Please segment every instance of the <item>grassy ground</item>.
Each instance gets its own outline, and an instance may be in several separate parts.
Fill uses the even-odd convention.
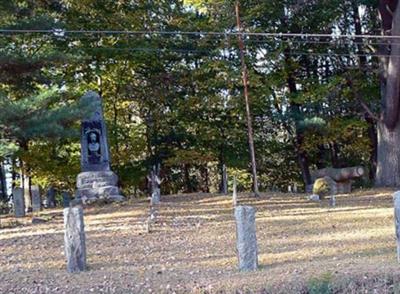
[[[238,273],[235,251],[235,225],[230,197],[205,194],[177,195],[163,197],[156,222],[148,234],[145,225],[148,212],[148,202],[143,200],[136,200],[123,204],[85,208],[85,221],[87,237],[88,271],[80,274],[66,274],[63,247],[62,210],[45,210],[40,216],[48,219],[47,223],[31,225],[31,218],[18,219],[18,223],[10,216],[1,218],[0,241],[0,293],[213,293],[217,292],[262,293],[396,293],[400,290],[400,268],[396,260],[396,254],[391,190],[370,190],[337,197],[337,208],[329,208],[328,201],[320,203],[309,202],[301,194],[271,194],[255,199],[240,194],[240,204],[254,205],[257,210],[257,230],[260,269],[252,273]]]

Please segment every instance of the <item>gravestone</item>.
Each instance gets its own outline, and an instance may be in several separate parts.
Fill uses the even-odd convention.
[[[24,217],[25,215],[24,193],[23,188],[22,188],[17,187],[13,189],[13,201],[15,216],[18,217]]]
[[[25,175],[21,178],[23,178],[23,183],[22,183],[24,194],[24,199],[25,211],[27,212],[31,212],[32,210],[32,202],[30,190],[30,188],[31,178]]]
[[[40,190],[39,186],[35,185],[33,185],[31,186],[32,204],[32,211],[35,212],[39,212],[41,209],[41,201]]]
[[[335,195],[331,195],[330,199],[329,204],[331,207],[336,207],[336,197]]]
[[[233,181],[233,191],[232,198],[233,206],[236,207],[237,205],[237,181],[236,176],[234,176]]]
[[[76,203],[71,202],[71,206],[64,208],[64,227],[65,231],[64,238],[65,254],[67,261],[67,271],[71,273],[83,271],[86,269],[86,254],[85,233],[84,228],[83,209],[81,203],[78,202]]]
[[[221,192],[223,195],[227,195],[228,193],[228,180],[227,169],[225,164],[223,164],[222,167],[222,175],[221,188]]]
[[[94,109],[93,113],[82,121],[81,126],[81,168],[82,172],[77,176],[77,197],[81,199],[85,203],[90,203],[98,200],[115,201],[122,201],[125,199],[120,193],[118,186],[118,177],[110,168],[110,159],[107,138],[107,131],[103,116],[101,97],[96,92],[90,91],[82,97],[83,103],[91,103]]]
[[[60,194],[62,194],[63,206],[65,208],[66,208],[70,206],[71,196],[69,192],[64,191]]]
[[[256,233],[255,218],[255,208],[248,206],[237,206],[235,209],[236,231],[237,243],[237,251],[240,271],[252,271],[258,269],[258,253]]]
[[[159,165],[157,166],[153,166],[150,172],[150,176],[148,178],[149,184],[150,182],[151,196],[151,204],[155,205],[159,204],[161,196],[160,186],[162,182],[162,181],[159,176],[160,171],[160,167]]]
[[[397,252],[397,259],[400,264],[400,191],[396,191],[393,196],[394,200],[394,213],[395,231],[396,236]]]
[[[46,200],[45,202],[46,208],[54,208],[56,206],[56,202],[55,198],[56,192],[53,186],[50,186],[46,194]]]

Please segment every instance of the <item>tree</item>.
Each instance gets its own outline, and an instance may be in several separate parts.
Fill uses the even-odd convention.
[[[383,108],[379,117],[378,126],[378,151],[376,181],[376,185],[381,186],[400,186],[400,119],[399,115],[400,99],[400,44],[398,38],[388,40],[387,45],[380,46],[380,53],[390,56],[381,58],[380,70],[380,74],[383,104]],[[380,0],[379,3],[379,10],[382,21],[382,30],[385,35],[400,36],[400,9],[397,1]]]

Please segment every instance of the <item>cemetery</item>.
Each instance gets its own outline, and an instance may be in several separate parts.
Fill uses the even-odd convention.
[[[303,195],[275,193],[255,199],[239,192],[239,204],[251,205],[256,211],[256,232],[258,252],[258,271],[241,273],[238,269],[239,263],[236,253],[236,228],[231,196],[203,194],[162,196],[157,219],[152,225],[151,232],[147,233],[148,200],[143,200],[84,208],[86,243],[86,271],[69,275],[64,250],[64,235],[63,214],[61,209],[50,209],[42,212],[41,218],[49,219],[44,223],[32,225],[29,218],[18,219],[19,225],[5,226],[13,219],[2,217],[0,241],[2,245],[0,259],[2,278],[0,293],[74,293],[78,292],[115,293],[208,293],[240,291],[244,293],[302,293],[314,288],[323,288],[330,284],[336,292],[355,292],[359,290],[380,289],[381,293],[390,293],[399,281],[393,213],[392,190],[367,190],[337,197],[337,208],[331,209],[328,201],[321,203],[311,202]]]
[[[314,294],[347,293],[400,293],[400,4],[396,1],[214,1],[23,1],[0,2],[0,226],[0,293],[295,293]]]

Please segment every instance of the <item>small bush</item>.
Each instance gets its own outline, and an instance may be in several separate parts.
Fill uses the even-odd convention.
[[[319,178],[314,182],[313,189],[313,194],[316,194],[320,196],[320,199],[323,199],[325,196],[332,195],[336,194],[336,183],[332,178],[328,177],[322,177],[324,178]]]
[[[316,278],[312,279],[308,282],[308,293],[311,294],[328,294],[332,293],[331,287],[330,286],[331,280],[331,276],[328,272],[328,274],[326,274],[320,278]]]

